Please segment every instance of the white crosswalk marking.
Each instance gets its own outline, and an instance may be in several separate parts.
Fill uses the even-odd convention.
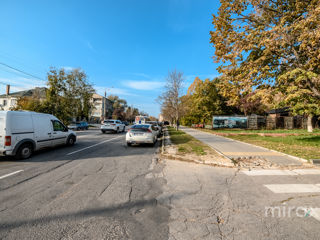
[[[274,193],[277,194],[283,194],[316,193],[320,193],[320,183],[318,184],[265,184],[264,186]],[[304,169],[282,170],[271,170],[273,169],[268,170],[266,169],[262,170],[240,171],[244,174],[251,177],[268,176],[292,176],[315,175],[320,175],[320,169],[312,169]],[[305,208],[305,212],[310,216],[320,222],[320,208],[313,208]]]
[[[278,176],[285,175],[317,175],[319,174],[320,176],[320,170],[318,169],[296,169],[294,170],[256,170],[246,171],[242,171],[243,173],[249,176],[275,176],[280,175]]]
[[[315,184],[271,184],[267,185],[263,185],[266,187],[270,190],[275,193],[307,193],[320,192],[320,186],[318,186]]]
[[[310,216],[314,217],[316,220],[320,221],[320,208],[312,208],[310,214]]]
[[[296,170],[291,170],[294,172],[299,174],[300,175],[315,175],[319,174],[320,176],[320,170],[318,169],[294,169]]]
[[[298,173],[288,170],[252,170],[250,171],[241,171],[245,174],[249,176],[258,176],[277,175],[298,175]]]

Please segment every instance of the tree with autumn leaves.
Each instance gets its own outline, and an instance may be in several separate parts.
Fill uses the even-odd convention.
[[[70,122],[75,117],[82,119],[88,119],[90,110],[93,108],[92,104],[90,100],[94,92],[92,85],[88,82],[86,73],[80,69],[74,69],[71,71],[67,71],[63,68],[59,69],[51,68],[47,76],[47,86],[45,98],[38,96],[37,94],[31,97],[23,97],[18,100],[15,110],[26,110],[53,114],[56,116],[66,124]]]
[[[226,99],[221,95],[218,89],[219,77],[212,80],[208,79],[202,80],[197,76],[189,87],[186,95],[181,98],[182,105],[180,110],[183,112],[182,119],[182,123],[186,125],[190,125],[193,123],[203,123],[201,124],[211,123],[213,115],[221,115],[226,114],[237,113],[236,108],[228,107],[226,103]]]
[[[258,99],[262,104],[290,106],[294,114],[304,115],[308,117],[308,130],[312,131],[311,119],[315,115],[320,115],[320,0],[220,0],[221,5],[217,14],[213,16],[214,31],[210,31],[211,41],[215,48],[215,61],[220,63],[218,70],[222,75],[220,88],[223,95],[231,106],[246,106]],[[282,96],[278,102],[273,101],[275,96]]]

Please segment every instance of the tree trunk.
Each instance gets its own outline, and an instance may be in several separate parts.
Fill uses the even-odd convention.
[[[308,115],[307,124],[307,128],[308,132],[313,132],[312,120],[313,116],[312,115]]]

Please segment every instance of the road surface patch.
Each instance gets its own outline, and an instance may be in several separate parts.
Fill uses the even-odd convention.
[[[10,176],[14,175],[23,171],[25,170],[19,170],[2,176],[0,176],[0,179],[3,179]]]

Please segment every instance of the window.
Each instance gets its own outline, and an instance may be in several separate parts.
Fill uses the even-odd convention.
[[[113,124],[116,122],[112,120],[105,120],[104,123],[108,123]]]
[[[3,106],[6,106],[7,104],[7,100],[3,100]]]
[[[53,130],[56,131],[64,131],[65,129],[64,125],[60,122],[56,120],[52,121],[53,126]]]

